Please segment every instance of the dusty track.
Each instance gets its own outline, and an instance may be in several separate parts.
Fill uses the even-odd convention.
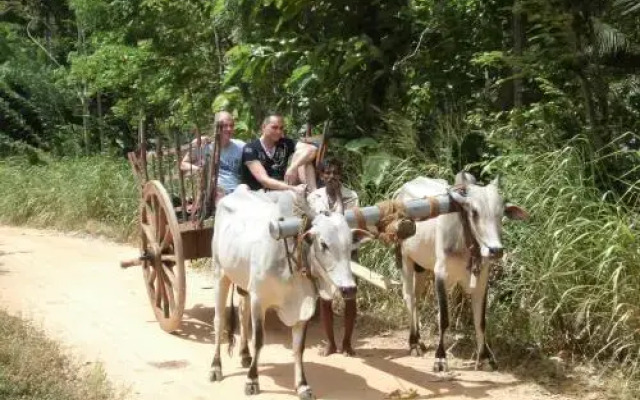
[[[113,383],[130,387],[130,398],[155,400],[198,399],[222,400],[242,398],[246,371],[240,368],[239,358],[228,359],[225,348],[222,362],[225,379],[219,383],[209,383],[208,373],[213,347],[211,343],[212,291],[205,275],[191,272],[187,276],[187,309],[182,332],[173,336],[161,331],[153,318],[139,270],[119,270],[119,260],[137,255],[136,249],[91,238],[72,237],[51,232],[0,226],[0,306],[8,311],[31,319],[44,328],[49,335],[65,344],[85,362],[101,362]],[[322,341],[318,321],[312,321],[305,358],[307,377],[317,396],[323,399],[382,399],[393,391],[415,389],[421,399],[512,399],[525,400],[561,398],[530,382],[522,382],[512,375],[500,372],[480,372],[452,368],[454,372],[446,377],[431,373],[432,351],[423,359],[407,357],[405,333],[383,337],[359,337],[356,343],[357,358],[348,358],[338,354],[327,358],[318,355]],[[266,345],[261,357],[261,394],[254,399],[296,399],[292,388],[293,373],[289,331],[272,318],[267,325]]]

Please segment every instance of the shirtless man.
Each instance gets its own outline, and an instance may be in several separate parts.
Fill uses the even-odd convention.
[[[341,181],[342,175],[342,165],[337,159],[326,159],[319,172],[325,186],[310,193],[307,198],[310,206],[317,212],[328,211],[344,213],[347,209],[358,206],[358,197],[356,193],[342,185]],[[345,300],[344,329],[344,335],[341,349],[337,348],[334,337],[332,301],[320,299],[322,321],[328,342],[323,352],[325,356],[338,352],[351,356],[355,355],[351,342],[356,316],[356,298],[349,300]],[[358,259],[355,249],[352,253],[352,261]]]

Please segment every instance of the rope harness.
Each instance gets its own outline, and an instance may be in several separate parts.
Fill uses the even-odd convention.
[[[397,200],[387,200],[376,204],[379,210],[380,216],[379,220],[375,225],[377,233],[372,232],[368,229],[364,215],[359,207],[352,208],[358,228],[368,232],[387,245],[396,244],[409,237],[415,233],[415,222],[409,218],[404,203]]]
[[[477,276],[480,273],[482,262],[480,246],[472,231],[469,221],[469,213],[461,206],[458,214],[463,231],[465,247],[470,255],[467,265],[467,270]],[[466,196],[466,185],[455,185],[450,190],[455,191],[464,196]]]
[[[309,276],[309,271],[305,256],[308,251],[308,244],[305,243],[305,240],[311,227],[311,219],[308,214],[304,212],[301,207],[294,203],[294,215],[298,216],[303,220],[295,237],[293,251],[290,250],[288,238],[283,238],[287,261],[290,273],[299,272],[304,276]],[[281,218],[282,221],[285,218]]]

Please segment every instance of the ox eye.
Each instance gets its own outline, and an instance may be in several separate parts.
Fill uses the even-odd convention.
[[[472,212],[472,218],[475,219],[473,220],[478,219],[479,215],[478,211],[475,209],[473,209]]]
[[[321,242],[321,247],[323,251],[327,251],[329,249],[327,244],[325,242]]]

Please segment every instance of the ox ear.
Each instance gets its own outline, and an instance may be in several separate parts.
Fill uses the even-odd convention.
[[[469,172],[463,170],[463,171],[458,172],[455,177],[454,184],[459,185],[463,185],[476,184],[476,178]]]
[[[375,238],[375,237],[371,232],[361,229],[354,228],[356,229],[351,229],[352,235],[352,241],[353,247],[357,249],[358,248],[363,244]]]
[[[497,175],[490,183],[490,185],[495,185],[493,186],[499,187],[500,185],[500,175]]]
[[[506,203],[504,209],[505,216],[510,219],[524,221],[529,219],[529,214],[522,208],[516,205],[511,203]]]

